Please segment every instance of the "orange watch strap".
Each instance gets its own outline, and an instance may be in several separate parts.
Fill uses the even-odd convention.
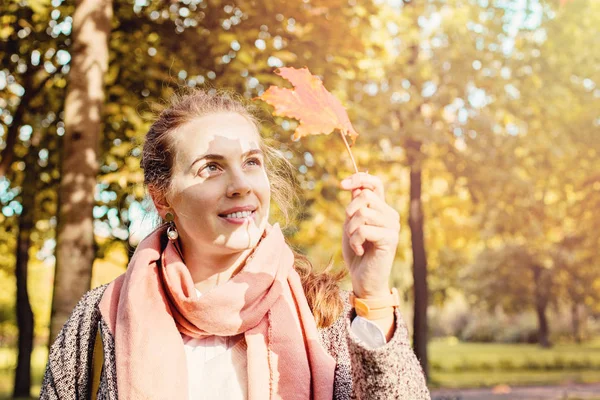
[[[390,311],[389,309],[400,305],[399,295],[396,288],[392,288],[389,296],[379,298],[367,299],[363,299],[356,297],[353,292],[350,295],[350,303],[354,308],[357,315],[369,319],[379,319],[388,316]]]

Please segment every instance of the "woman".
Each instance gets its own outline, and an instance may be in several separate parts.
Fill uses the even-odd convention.
[[[382,399],[429,399],[429,395],[420,366],[409,344],[406,327],[397,308],[397,293],[389,291],[388,281],[398,241],[399,215],[385,203],[382,181],[367,174],[356,174],[341,182],[341,189],[351,191],[353,200],[347,205],[342,253],[352,281],[353,296],[338,290],[338,277],[313,272],[308,262],[288,247],[278,225],[268,224],[271,196],[285,215],[290,209],[290,164],[262,141],[256,122],[249,110],[240,102],[227,95],[197,91],[177,98],[158,118],[147,133],[142,159],[145,181],[159,216],[166,222],[140,243],[125,273],[111,283],[88,292],[74,310],[51,349],[41,394],[42,399],[65,398],[88,398],[92,391],[101,399],[131,399],[340,399],[359,398]],[[99,385],[90,384],[96,331],[100,332],[104,360]]]

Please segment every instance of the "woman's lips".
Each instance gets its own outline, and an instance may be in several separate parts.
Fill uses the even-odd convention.
[[[252,211],[249,216],[239,218],[237,217],[228,217],[220,215],[219,216],[220,218],[229,223],[235,224],[238,225],[243,225],[243,224],[252,220],[255,220],[255,217],[256,211]]]

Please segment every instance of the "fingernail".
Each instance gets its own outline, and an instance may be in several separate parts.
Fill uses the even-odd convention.
[[[341,181],[341,186],[344,187],[348,187],[351,183],[351,179],[348,178]]]

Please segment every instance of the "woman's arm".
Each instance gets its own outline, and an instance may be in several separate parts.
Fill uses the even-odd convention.
[[[372,349],[361,343],[351,329],[350,322],[355,315],[354,310],[350,311],[346,319],[346,330],[351,364],[353,385],[353,398],[386,399],[405,399],[418,400],[430,398],[422,369],[410,345],[407,328],[398,309],[393,307],[399,301],[390,293],[389,280],[398,244],[400,227],[400,217],[397,211],[386,203],[383,183],[378,177],[364,173],[357,173],[341,182],[341,189],[351,192],[353,198],[346,208],[346,216],[342,246],[342,251],[345,263],[349,270],[352,282],[352,288],[355,298],[362,299],[363,305],[369,304],[375,308],[373,312],[365,308],[357,308],[365,317],[369,319],[382,330],[388,341],[385,345]]]
[[[400,227],[400,217],[397,211],[386,203],[383,183],[378,177],[363,173],[357,173],[341,182],[341,188],[351,192],[352,200],[346,208],[346,219],[344,223],[344,233],[342,243],[342,251],[345,263],[350,273],[354,295],[366,303],[385,299],[390,297],[389,279],[398,244]],[[395,328],[394,310],[391,306],[377,311],[376,316],[366,316],[384,332],[387,340],[391,339]]]
[[[357,338],[350,326],[350,321],[353,316],[353,310],[346,318],[346,327],[348,346],[351,364],[353,387],[353,399],[395,399],[430,400],[430,395],[421,366],[410,345],[407,327],[398,309],[396,309],[395,314],[394,334],[390,340],[383,346],[373,349],[368,347]]]
[[[361,340],[351,326],[355,316],[348,299],[349,295],[348,291],[340,290],[340,295],[344,303],[344,313],[329,327],[321,330],[322,344],[337,361],[334,386],[334,400],[363,399],[376,399],[429,400],[430,396],[421,367],[410,345],[406,326],[399,311],[395,312],[394,334],[390,341],[377,348],[371,348]]]
[[[91,371],[91,363],[100,314],[97,307],[106,286],[102,286],[86,293],[76,306],[51,347],[48,361],[41,389],[40,399],[86,399],[90,397]]]

